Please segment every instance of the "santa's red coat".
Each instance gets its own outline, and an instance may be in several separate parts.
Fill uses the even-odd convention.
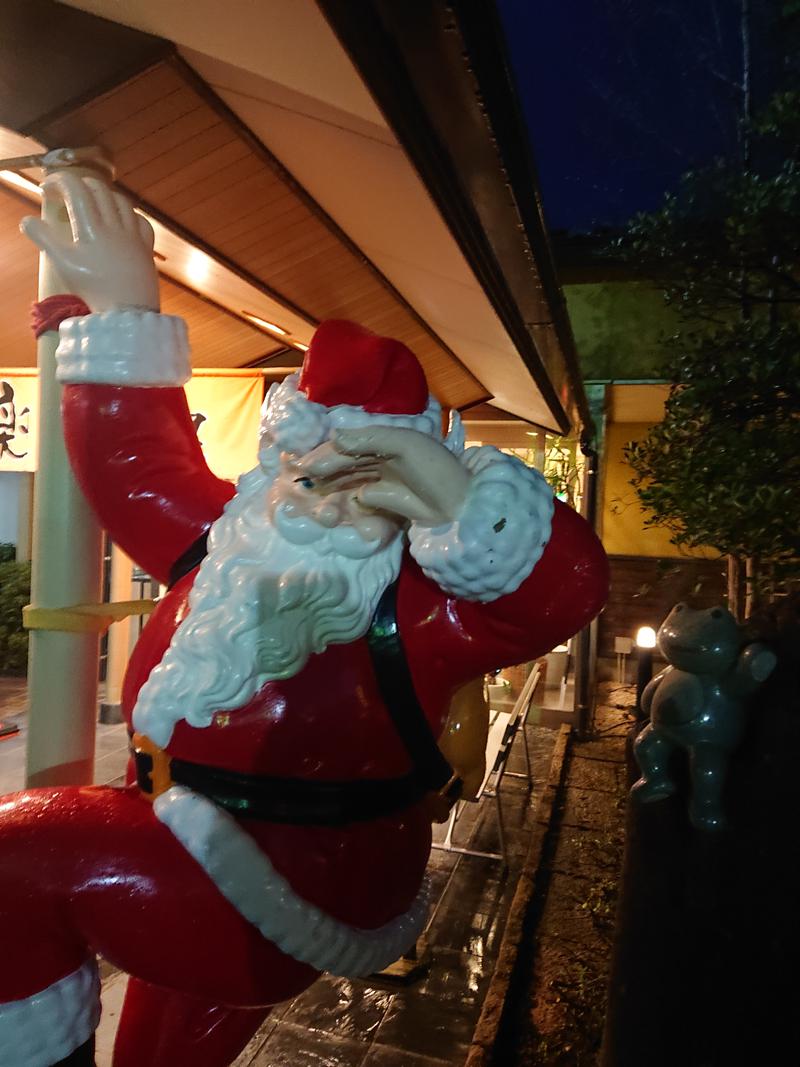
[[[53,931],[74,914],[75,928],[63,945],[62,974],[70,961],[78,965],[87,943],[123,968],[153,982],[221,1003],[264,1004],[292,995],[314,978],[312,969],[285,957],[232,909],[133,788],[126,791],[95,790],[65,791],[59,808],[48,791],[50,823],[40,818],[42,860],[51,884],[62,885],[66,899],[51,901]],[[76,476],[110,536],[146,571],[164,583],[174,562],[217,519],[235,487],[209,473],[181,389],[72,385],[64,390],[64,431]],[[427,579],[408,555],[403,562],[398,587],[398,620],[417,695],[435,732],[441,731],[453,690],[485,671],[538,657],[582,628],[602,608],[607,592],[607,564],[603,550],[587,522],[557,501],[551,538],[537,566],[516,592],[488,604],[456,600]],[[314,655],[294,678],[266,684],[244,708],[218,717],[204,730],[179,722],[167,749],[171,755],[240,772],[336,780],[401,776],[409,771],[408,757],[380,697],[364,638]],[[242,823],[299,894],[342,921],[364,928],[377,927],[407,910],[419,888],[430,847],[430,827],[419,805],[395,816],[339,828],[301,827],[249,821]],[[124,687],[123,708],[129,722],[139,689],[161,659],[186,609],[195,572],[187,575],[160,601],[133,654]],[[25,996],[41,987],[44,960],[26,950],[14,989],[1,998]],[[18,892],[40,894],[42,879],[19,854]],[[37,819],[35,796],[28,817]]]

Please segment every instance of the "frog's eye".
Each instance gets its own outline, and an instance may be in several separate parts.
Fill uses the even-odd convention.
[[[315,483],[311,478],[304,476],[305,477],[295,478],[295,483],[300,485],[304,488],[310,490],[315,489]]]

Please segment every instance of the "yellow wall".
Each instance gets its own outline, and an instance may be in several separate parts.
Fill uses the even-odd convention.
[[[609,423],[606,428],[604,485],[602,515],[602,540],[607,553],[611,555],[631,555],[651,557],[683,557],[716,558],[718,554],[711,549],[693,551],[677,547],[670,542],[668,531],[660,527],[644,528],[643,521],[646,515],[630,482],[633,472],[623,458],[623,446],[629,441],[643,439],[651,423]]]

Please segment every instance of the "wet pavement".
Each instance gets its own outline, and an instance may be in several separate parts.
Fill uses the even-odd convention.
[[[390,984],[379,978],[361,981],[324,977],[297,999],[277,1007],[235,1063],[235,1067],[434,1067],[463,1063],[494,967],[508,911],[533,830],[533,810],[548,774],[556,731],[530,722],[526,728],[532,758],[534,787],[530,793],[525,779],[505,777],[501,789],[509,868],[505,872],[499,860],[433,850],[429,865],[434,904],[420,961],[422,975],[411,985]],[[24,681],[0,679],[0,719],[19,721],[22,733],[0,743],[0,793],[21,788],[24,774]],[[454,843],[490,853],[500,849],[496,803],[487,796],[478,804],[467,804],[455,827]],[[103,999],[104,1015],[97,1037],[97,1067],[110,1067],[112,1046],[126,981],[124,975],[104,967]],[[125,727],[99,725],[95,781],[116,782],[123,773],[126,760]],[[522,737],[516,738],[507,769],[522,773],[525,767]],[[434,839],[443,841],[446,827],[434,827]]]
[[[0,678],[0,722],[7,725],[13,723],[19,725],[19,733],[0,738],[0,796],[23,789],[25,777],[25,753],[27,726],[27,691],[25,678]],[[97,723],[94,783],[99,784],[123,784],[128,758],[128,742],[125,724],[108,725]]]
[[[294,1002],[276,1009],[236,1062],[235,1067],[433,1067],[463,1063],[495,965],[507,915],[533,829],[533,807],[547,777],[556,733],[547,727],[527,725],[533,765],[534,790],[530,794],[523,779],[505,777],[502,786],[503,812],[509,855],[509,871],[503,872],[501,861],[432,850],[429,871],[437,901],[425,936],[427,945],[422,960],[425,972],[418,982],[406,987],[388,985],[371,980],[353,981],[324,977]],[[454,843],[483,851],[498,851],[500,844],[495,804],[488,796],[478,805],[469,804],[455,826]],[[522,738],[517,739],[509,760],[509,770],[524,771]],[[444,827],[435,827],[435,839],[444,839]]]

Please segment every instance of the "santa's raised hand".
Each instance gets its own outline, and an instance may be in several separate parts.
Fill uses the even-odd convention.
[[[154,233],[147,219],[135,211],[125,196],[113,190],[100,179],[79,176],[66,171],[60,171],[47,177],[42,185],[45,198],[63,200],[70,222],[71,240],[66,239],[57,229],[39,218],[28,216],[20,224],[21,231],[52,259],[68,290],[83,299],[93,312],[130,308],[158,311],[160,306],[157,274],[153,258]]]
[[[356,500],[365,508],[389,513],[425,526],[436,526],[456,519],[461,511],[469,486],[469,472],[444,444],[414,429],[377,426],[336,431],[332,439],[309,454],[296,465],[312,482],[317,491],[323,494],[357,487]]]

